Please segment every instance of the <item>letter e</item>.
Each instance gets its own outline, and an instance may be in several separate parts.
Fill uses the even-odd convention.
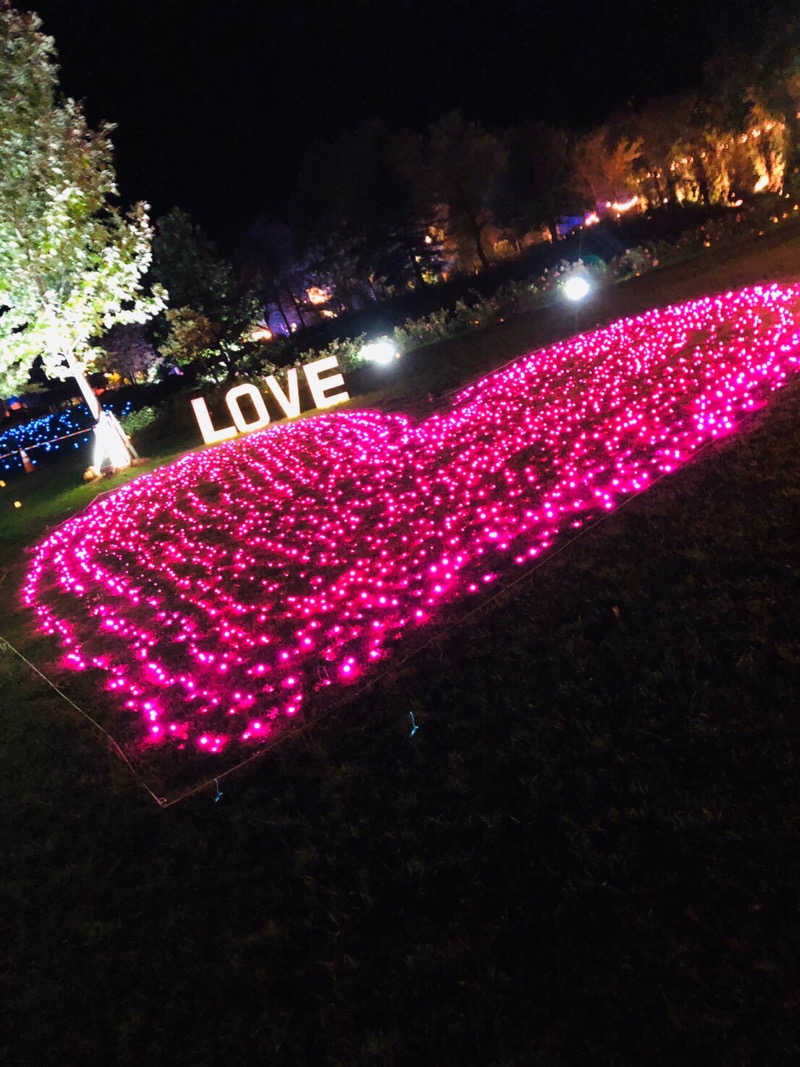
[[[324,372],[339,367],[336,357],[332,355],[306,364],[303,369],[311,392],[315,407],[325,409],[349,400],[349,394],[344,390],[329,396],[325,395],[331,390],[344,385],[344,379],[341,373],[331,375],[323,381],[320,377]]]

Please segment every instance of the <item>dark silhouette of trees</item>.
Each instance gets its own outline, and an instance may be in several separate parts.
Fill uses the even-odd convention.
[[[491,205],[501,185],[507,165],[507,151],[501,140],[478,123],[467,121],[459,111],[452,111],[430,126],[426,132],[424,154],[418,180],[422,185],[422,202],[426,202],[452,237],[472,248],[482,268],[490,266],[490,256],[484,238],[485,229],[493,220]]]
[[[507,131],[504,141],[507,157],[507,164],[499,190],[493,202],[494,213],[498,221],[510,228],[518,241],[531,229],[547,228],[553,241],[558,239],[557,224],[561,216],[571,214],[580,209],[579,199],[573,190],[573,171],[572,148],[568,133],[540,121],[527,121],[512,127]]]

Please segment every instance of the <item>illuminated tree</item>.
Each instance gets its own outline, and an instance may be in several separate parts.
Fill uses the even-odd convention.
[[[800,188],[800,16],[793,14],[788,16],[774,7],[765,16],[766,26],[760,46],[753,50],[752,70],[752,99],[771,115],[779,116],[785,129],[786,180],[796,193]]]
[[[617,201],[632,193],[635,188],[634,168],[642,149],[642,141],[614,137],[607,126],[602,126],[581,137],[576,144],[574,159],[576,189],[593,208],[598,203]]]
[[[683,135],[685,121],[681,101],[670,97],[649,102],[631,124],[633,142],[638,139],[641,145],[638,168],[644,190],[651,204],[677,203],[676,168],[676,159],[680,154],[679,143]]]
[[[206,314],[203,310],[187,307],[168,309],[165,313],[169,328],[167,339],[160,346],[161,356],[179,365],[197,364],[216,381],[232,380],[236,375],[243,357],[250,344],[248,334],[260,315],[261,307],[254,295],[247,289],[240,289],[231,277],[229,286],[220,291],[213,315]]]
[[[111,202],[117,193],[109,125],[92,132],[77,103],[59,94],[54,42],[40,31],[41,22],[36,14],[19,13],[0,0],[0,308],[0,387],[7,390],[25,385],[33,361],[40,355],[48,377],[75,377],[97,423],[98,441],[107,441],[100,449],[117,467],[124,464],[128,447],[122,431],[102,412],[84,373],[96,359],[95,338],[117,323],[144,322],[163,306],[164,292],[158,287],[146,295],[141,282],[151,259],[151,231],[145,204],[139,203],[124,217]]]

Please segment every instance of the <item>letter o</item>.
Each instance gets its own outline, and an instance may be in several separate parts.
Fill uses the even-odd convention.
[[[267,426],[271,420],[263,397],[259,390],[252,384],[243,384],[234,387],[227,392],[225,400],[236,427],[240,433],[246,433],[261,429]],[[249,395],[256,412],[256,419],[250,422],[246,421],[240,409],[239,398]]]

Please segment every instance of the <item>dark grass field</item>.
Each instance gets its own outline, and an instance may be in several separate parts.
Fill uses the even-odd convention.
[[[209,791],[164,812],[157,809],[98,738],[9,653],[0,654],[0,827],[3,867],[0,877],[0,1061],[4,1064],[342,1064],[638,1065],[643,1064],[784,1065],[800,1062],[800,476],[800,382],[794,382],[740,436],[724,440],[583,535],[507,596],[353,703],[224,783],[221,802]],[[724,264],[696,264],[608,291],[594,313],[599,319],[765,277],[800,276],[800,241],[771,238]],[[428,380],[439,386],[516,354],[558,323],[517,321],[428,356]],[[6,597],[11,599],[26,527],[20,513],[5,521]],[[32,488],[27,537],[53,517]],[[12,635],[41,652],[13,618]],[[61,502],[72,508],[89,493],[82,488]]]

